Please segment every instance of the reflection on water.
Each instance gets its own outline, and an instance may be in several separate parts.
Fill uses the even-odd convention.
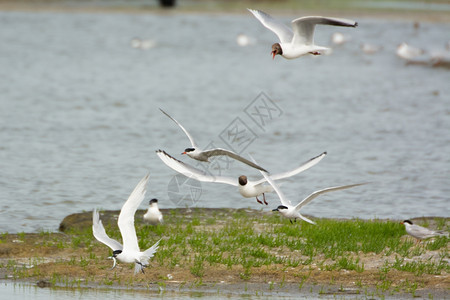
[[[62,299],[97,299],[101,298],[108,299],[122,299],[126,298],[141,299],[157,298],[190,299],[193,297],[201,297],[206,299],[210,298],[208,293],[167,292],[161,293],[159,291],[141,290],[136,290],[128,289],[128,290],[112,288],[105,289],[89,288],[40,288],[34,285],[8,282],[2,282],[0,285],[0,291],[4,299],[15,300],[32,299],[36,300],[41,299],[45,300]],[[220,300],[220,295],[214,295],[219,297]]]
[[[135,185],[145,173],[150,172],[149,197],[159,199],[160,207],[168,208],[183,204],[172,202],[168,196],[168,185],[175,173],[158,160],[154,150],[161,149],[193,165],[197,163],[179,154],[189,145],[188,138],[157,108],[162,108],[176,118],[193,134],[200,146],[227,147],[228,127],[245,126],[253,139],[241,149],[243,155],[250,152],[263,167],[274,173],[287,170],[324,151],[328,151],[328,157],[306,172],[288,180],[282,186],[284,193],[296,202],[315,190],[329,186],[369,181],[373,184],[321,196],[304,208],[304,213],[319,217],[404,218],[426,215],[449,216],[450,141],[449,70],[406,65],[394,55],[396,46],[405,40],[418,47],[433,48],[444,47],[450,24],[424,23],[416,30],[411,23],[358,19],[359,28],[338,28],[352,39],[342,46],[336,46],[330,56],[308,57],[288,61],[278,57],[272,61],[269,47],[277,38],[250,15],[166,14],[162,15],[88,14],[44,12],[34,13],[0,12],[0,104],[0,231],[17,232],[45,229],[56,230],[60,221],[68,214],[91,209],[119,209]],[[276,195],[266,195],[270,206],[262,207],[252,199],[242,199],[234,186],[202,184],[201,197],[192,204],[201,207],[246,207],[272,209],[278,205]],[[251,104],[262,91],[283,112],[262,126],[251,112]],[[237,162],[224,167],[223,175],[259,177],[260,173]],[[326,45],[336,28],[321,25],[316,32],[317,44]],[[382,46],[382,50],[373,55],[366,55],[359,50],[362,42]],[[131,43],[134,38],[152,41],[152,48],[133,48]],[[246,48],[235,43],[238,34],[249,36],[253,42]],[[286,16],[284,21],[289,22],[294,16]],[[224,166],[211,163],[212,169]]]
[[[293,294],[281,291],[264,292],[260,291],[250,293],[245,291],[229,290],[226,285],[218,285],[212,290],[195,287],[183,291],[179,290],[161,290],[156,286],[147,289],[143,288],[135,288],[121,289],[112,287],[96,288],[82,288],[78,287],[72,288],[50,287],[41,288],[34,285],[23,283],[16,283],[8,281],[0,282],[0,291],[2,299],[15,300],[31,299],[35,300],[44,299],[42,300],[87,299],[127,299],[131,298],[136,300],[153,298],[170,299],[190,299],[194,298],[211,299],[229,299],[238,298],[240,299],[244,297],[250,299],[269,299],[275,296],[278,298],[292,298]],[[315,299],[316,291],[312,294],[309,292],[305,292],[300,295],[297,289],[295,293],[295,299]],[[319,299],[334,299],[334,295],[321,295]]]

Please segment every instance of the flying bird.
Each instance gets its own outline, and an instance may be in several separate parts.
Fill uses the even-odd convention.
[[[157,225],[162,223],[163,221],[163,216],[161,212],[158,207],[158,200],[156,199],[151,199],[149,202],[149,207],[146,213],[143,217],[144,221],[145,221],[153,225]]]
[[[239,187],[239,192],[243,197],[248,198],[256,197],[258,203],[263,204],[263,202],[258,199],[259,194],[263,196],[263,200],[266,205],[268,204],[265,198],[265,193],[272,192],[273,188],[269,185],[265,185],[266,180],[264,177],[256,181],[249,181],[246,175],[242,175],[237,178],[221,176],[214,176],[176,159],[164,151],[158,150],[156,152],[159,158],[168,166],[174,170],[186,176],[202,182],[212,182],[228,184]],[[272,175],[273,180],[278,180],[290,177],[306,170],[315,165],[326,156],[326,151],[318,156],[314,157],[292,170],[278,174]]]
[[[305,221],[312,224],[316,223],[300,214],[300,209],[320,195],[328,192],[346,189],[366,184],[362,183],[349,185],[332,187],[319,190],[314,192],[294,206],[292,205],[291,201],[287,199],[271,177],[265,172],[260,171],[262,174],[269,183],[273,188],[277,194],[282,204],[272,211],[278,211],[283,216],[289,219],[292,224],[292,218],[296,222],[297,218],[303,219]]]
[[[448,232],[440,231],[434,231],[424,227],[414,224],[409,220],[405,220],[401,222],[405,227],[406,232],[410,235],[414,237],[419,240],[427,239],[432,237],[441,236],[447,236],[448,238]]]
[[[322,52],[330,50],[328,47],[319,46],[314,44],[314,31],[317,24],[350,27],[355,27],[359,24],[354,21],[346,19],[315,16],[308,16],[295,19],[291,22],[292,29],[280,22],[276,20],[266,13],[259,10],[248,9],[264,26],[275,33],[281,42],[272,44],[272,56],[280,55],[287,59],[293,59],[307,54],[320,55]]]
[[[248,165],[259,170],[267,171],[265,169],[256,164],[255,164],[239,155],[229,150],[224,149],[220,148],[216,148],[207,150],[202,150],[198,147],[190,133],[177,121],[167,113],[164,110],[160,109],[161,111],[181,128],[187,136],[191,143],[191,147],[185,149],[185,151],[181,154],[185,154],[190,157],[199,161],[208,162],[210,157],[219,156],[225,155]]]
[[[118,218],[118,225],[121,235],[122,235],[123,245],[117,241],[108,236],[100,219],[98,211],[94,208],[93,215],[93,223],[92,228],[94,237],[99,241],[109,247],[113,250],[113,256],[107,257],[114,260],[112,269],[116,266],[117,260],[124,263],[135,263],[134,275],[139,272],[144,273],[144,268],[148,266],[150,260],[154,255],[158,247],[160,240],[155,243],[152,247],[142,252],[140,251],[134,225],[134,216],[137,209],[145,197],[147,183],[150,175],[146,175],[138,184],[122,207],[121,211]]]

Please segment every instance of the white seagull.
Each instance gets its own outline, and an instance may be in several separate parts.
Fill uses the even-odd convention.
[[[254,168],[261,170],[266,171],[265,169],[235,153],[231,151],[220,148],[218,148],[207,150],[202,150],[198,147],[193,138],[187,130],[177,121],[168,114],[164,110],[160,109],[163,113],[179,126],[182,129],[189,139],[191,143],[191,147],[184,149],[186,150],[180,154],[185,154],[194,159],[201,161],[208,162],[210,157],[217,156],[221,156],[223,155],[228,156],[234,159],[242,162]]]
[[[293,59],[308,54],[319,55],[321,52],[330,50],[329,48],[315,45],[314,42],[314,34],[315,26],[319,24],[349,27],[356,27],[358,24],[354,21],[346,19],[315,16],[309,16],[298,18],[292,21],[292,29],[291,29],[282,23],[276,20],[269,15],[259,10],[248,9],[265,27],[272,31],[278,36],[280,43],[276,43],[272,45],[272,54],[273,58],[278,54],[287,59]]]
[[[149,202],[149,207],[146,213],[143,217],[144,221],[145,221],[153,225],[157,225],[163,222],[163,216],[161,212],[158,207],[158,200],[156,199],[151,199]]]
[[[397,56],[407,61],[411,61],[418,57],[426,52],[423,49],[417,48],[408,44],[404,42],[397,47],[396,52]]]
[[[298,217],[309,223],[314,224],[316,223],[300,214],[300,209],[307,204],[320,195],[328,192],[346,189],[357,186],[365,184],[365,183],[354,184],[350,185],[340,186],[327,188],[320,190],[314,192],[307,197],[301,201],[295,206],[292,205],[290,200],[286,199],[286,198],[279,188],[275,183],[271,177],[265,172],[260,171],[268,182],[273,188],[277,194],[282,204],[272,211],[280,211],[281,215],[289,219],[291,223],[293,218],[295,222]]]
[[[134,225],[134,216],[138,207],[145,197],[146,187],[149,177],[147,174],[138,184],[122,207],[121,211],[118,218],[118,226],[122,236],[123,245],[117,241],[111,238],[107,235],[100,219],[98,211],[94,208],[93,215],[93,223],[92,228],[94,237],[99,241],[109,247],[113,250],[113,256],[107,257],[114,260],[112,270],[116,265],[116,259],[124,263],[135,263],[135,267],[134,274],[140,272],[144,273],[144,268],[148,266],[149,259],[153,257],[158,247],[160,240],[155,243],[152,247],[142,252],[140,251]]]
[[[414,224],[409,220],[404,220],[405,221],[401,222],[405,227],[407,233],[412,236],[419,240],[427,239],[432,237],[439,236],[447,236],[448,238],[448,232],[440,231],[434,231],[424,227]]]
[[[246,175],[242,175],[238,178],[227,177],[223,176],[214,176],[176,159],[165,152],[166,151],[159,150],[156,152],[160,159],[168,166],[174,170],[190,178],[204,182],[210,182],[223,183],[239,187],[239,192],[243,197],[248,198],[256,197],[257,203],[264,204],[258,197],[259,195],[263,195],[263,200],[266,205],[268,204],[265,199],[265,193],[274,191],[270,185],[265,185],[266,180],[264,177],[256,181],[249,181]],[[314,157],[292,170],[278,174],[272,175],[273,180],[278,180],[290,177],[308,169],[316,164],[326,156],[326,151],[318,156]]]

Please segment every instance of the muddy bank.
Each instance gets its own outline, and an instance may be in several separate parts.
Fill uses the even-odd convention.
[[[199,257],[209,251],[213,253],[222,246],[207,237],[204,242],[211,250],[199,250],[194,242],[201,236],[213,236],[215,232],[229,230],[233,226],[242,227],[243,231],[253,228],[252,234],[258,241],[269,228],[292,230],[307,230],[305,223],[286,223],[270,212],[245,209],[171,209],[163,210],[165,225],[156,227],[144,224],[142,218],[145,211],[141,210],[136,213],[136,226],[139,238],[142,243],[144,231],[149,240],[148,244],[140,245],[142,250],[161,236],[163,240],[162,245],[144,274],[133,275],[133,265],[121,264],[111,271],[110,249],[93,239],[91,231],[92,211],[69,215],[61,222],[60,233],[41,232],[37,233],[2,234],[0,246],[0,277],[8,279],[38,283],[44,287],[86,287],[121,288],[156,291],[160,290],[226,294],[303,295],[344,295],[409,297],[414,296],[442,298],[450,287],[448,260],[448,239],[436,250],[429,248],[431,242],[417,243],[404,234],[399,238],[409,249],[404,257],[386,250],[379,253],[346,252],[345,256],[356,265],[335,268],[335,262],[342,261],[342,257],[330,257],[317,250],[309,257],[285,246],[269,247],[262,242],[250,254],[261,248],[267,251],[251,255],[262,258],[266,256],[298,258],[298,264],[291,260],[281,259],[271,263],[257,265],[258,260],[253,260],[250,266],[242,259],[242,249],[225,251],[221,259],[237,258],[236,262],[215,262],[208,257],[199,264]],[[117,226],[118,211],[101,211],[101,218],[108,233],[119,240]],[[432,228],[443,224],[448,228],[448,219],[430,218],[413,219]],[[403,265],[423,263],[423,268],[440,267],[431,271],[409,270],[395,265],[400,258]],[[186,236],[171,244],[174,232],[188,230]],[[380,224],[399,221],[379,220]],[[338,220],[343,223],[356,222],[355,220]],[[236,234],[236,239],[242,239],[243,235]],[[250,248],[245,243],[239,248]],[[315,219],[318,223],[317,228],[321,225],[321,220]],[[240,228],[234,228],[238,233]]]

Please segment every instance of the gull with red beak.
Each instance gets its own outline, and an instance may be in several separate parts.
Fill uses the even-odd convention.
[[[272,45],[272,56],[280,55],[287,59],[293,59],[308,54],[319,55],[323,52],[329,50],[329,48],[315,45],[314,42],[314,34],[315,26],[319,24],[328,25],[350,27],[356,27],[358,24],[354,21],[346,19],[315,16],[308,16],[295,19],[291,22],[292,26],[292,29],[280,22],[276,20],[269,15],[259,10],[248,9],[264,26],[275,33],[281,41]]]
[[[191,147],[184,149],[186,150],[180,154],[185,154],[190,157],[199,161],[208,162],[210,157],[217,156],[222,156],[222,155],[230,157],[241,162],[259,170],[266,171],[265,169],[254,163],[244,158],[236,153],[229,150],[224,149],[220,148],[216,148],[207,150],[202,150],[198,147],[193,138],[187,130],[176,120],[167,113],[164,110],[160,109],[163,113],[179,126],[187,136],[191,143]]]

